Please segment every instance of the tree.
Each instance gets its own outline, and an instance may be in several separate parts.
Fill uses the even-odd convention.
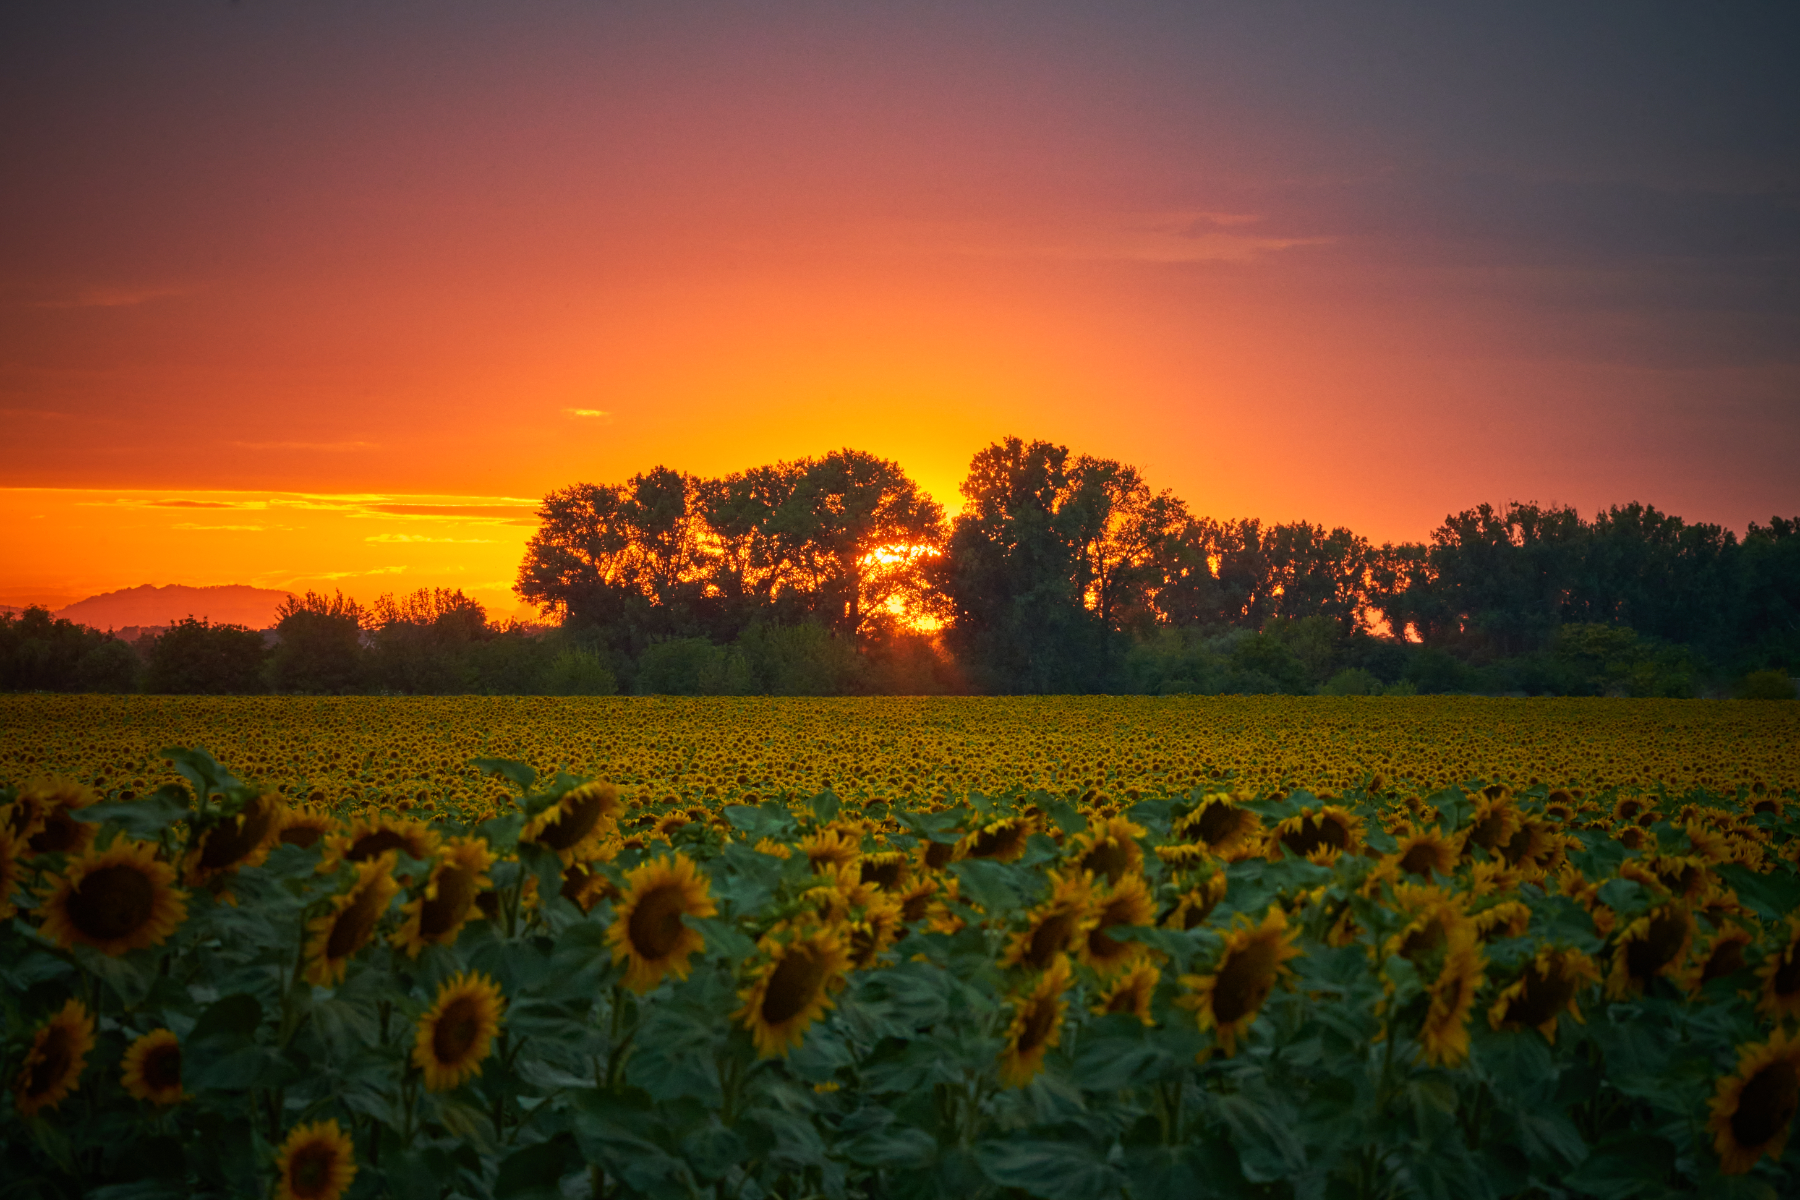
[[[443,694],[473,691],[479,682],[470,648],[492,636],[484,607],[458,589],[421,589],[397,599],[390,593],[378,598],[368,612],[371,634],[370,675],[377,686],[388,691],[409,694]]]
[[[20,614],[0,614],[0,689],[11,691],[52,691],[117,692],[134,690],[141,663],[131,648],[112,636],[51,615],[47,609],[33,605]]]
[[[261,691],[265,648],[263,633],[232,624],[215,624],[189,616],[156,638],[150,652],[143,685],[147,692],[177,694],[245,694]]]
[[[269,659],[269,680],[276,691],[342,695],[359,689],[366,679],[368,654],[363,644],[363,627],[370,619],[367,611],[339,591],[329,597],[310,591],[302,598],[290,598],[277,609],[276,642]]]

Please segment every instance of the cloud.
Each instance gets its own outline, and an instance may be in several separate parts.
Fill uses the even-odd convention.
[[[1022,228],[970,224],[915,226],[897,231],[889,242],[902,250],[986,257],[1054,259],[1076,261],[1181,264],[1208,262],[1245,263],[1276,252],[1332,242],[1330,237],[1280,235],[1250,230],[1264,219],[1257,214],[1194,210],[1132,214],[1108,221],[1080,222]]]
[[[387,533],[365,537],[365,541],[375,543],[443,543],[466,544],[494,544],[494,539],[456,538]]]
[[[580,419],[591,419],[610,420],[613,414],[607,410],[567,407],[561,411],[567,416]]]
[[[235,502],[211,501],[201,501],[182,499],[168,499],[164,500],[152,500],[145,502],[148,506],[157,507],[215,509],[247,508],[251,505]]]
[[[51,309],[113,308],[136,306],[156,300],[186,295],[192,289],[175,286],[94,286],[77,291],[73,296],[36,302],[35,307]]]
[[[431,504],[409,503],[378,503],[365,506],[366,513],[394,516],[433,517],[446,517],[470,519],[520,518],[535,511],[535,503],[520,502],[512,504]]]
[[[236,531],[263,532],[267,527],[260,525],[204,525],[187,522],[175,523],[172,528],[176,530],[193,531]]]
[[[261,451],[276,450],[296,450],[326,452],[352,452],[376,449],[378,444],[365,441],[317,442],[283,441],[261,442],[241,441],[234,441],[230,443],[235,448]]]

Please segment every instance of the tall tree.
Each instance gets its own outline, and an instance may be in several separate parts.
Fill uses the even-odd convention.
[[[276,635],[278,640],[269,657],[269,679],[276,691],[328,694],[347,693],[359,689],[365,680],[367,655],[361,639],[369,615],[357,602],[338,591],[330,596],[310,591],[302,598],[291,597],[277,609]]]

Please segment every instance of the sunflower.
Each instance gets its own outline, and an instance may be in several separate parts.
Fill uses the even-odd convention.
[[[938,889],[937,881],[927,876],[916,879],[899,896],[902,920],[909,924],[923,919],[935,897]]]
[[[21,877],[17,856],[18,842],[9,826],[0,823],[0,921],[8,920],[18,911],[13,898],[21,884]]]
[[[1401,872],[1430,881],[1436,876],[1450,877],[1461,853],[1461,839],[1430,829],[1411,832],[1400,838],[1396,852],[1388,861]]]
[[[1708,1123],[1724,1174],[1747,1173],[1765,1153],[1774,1161],[1781,1157],[1796,1109],[1800,1107],[1800,1041],[1778,1028],[1767,1042],[1741,1047],[1736,1071],[1718,1082]]]
[[[1419,886],[1402,883],[1394,888],[1395,906],[1412,917],[1410,921],[1387,940],[1383,948],[1384,957],[1401,956],[1416,966],[1423,965],[1444,951],[1454,936],[1470,924],[1463,912],[1461,898],[1433,886]]]
[[[1510,840],[1500,848],[1501,856],[1512,866],[1535,872],[1548,871],[1560,856],[1561,842],[1548,823],[1534,817],[1525,817]]]
[[[1024,818],[1014,817],[996,820],[968,834],[957,846],[957,857],[982,859],[989,858],[1005,863],[1013,862],[1024,855],[1031,830],[1030,825]]]
[[[1535,1027],[1549,1042],[1554,1043],[1558,1016],[1566,1010],[1578,1021],[1582,1020],[1576,994],[1583,985],[1600,983],[1600,974],[1592,960],[1579,950],[1544,947],[1524,968],[1517,979],[1502,989],[1488,1013],[1490,1025],[1497,1030]]]
[[[940,871],[956,858],[957,844],[930,840],[923,840],[915,850],[917,864],[922,872]]]
[[[1117,884],[1120,879],[1142,871],[1143,852],[1138,840],[1147,831],[1124,817],[1112,817],[1078,838],[1071,853],[1077,868],[1105,878],[1111,884]]]
[[[1162,923],[1165,927],[1184,930],[1190,930],[1203,924],[1213,909],[1225,896],[1228,884],[1225,874],[1221,871],[1210,876],[1182,894],[1174,908],[1163,918]]]
[[[770,837],[762,837],[753,848],[757,853],[765,854],[785,860],[791,856],[792,850],[786,844],[777,842]]]
[[[565,867],[578,860],[589,857],[624,811],[624,806],[612,784],[588,783],[572,789],[525,824],[520,834],[520,842],[542,845],[556,852]]]
[[[1014,933],[1001,959],[1002,967],[1021,966],[1034,970],[1047,969],[1054,959],[1087,933],[1094,920],[1092,884],[1084,871],[1066,875],[1053,870],[1048,873],[1051,897],[1027,914],[1027,928]]]
[[[391,872],[395,858],[389,852],[376,859],[357,864],[355,881],[346,891],[332,899],[330,910],[308,923],[309,938],[306,950],[305,978],[314,985],[328,987],[343,979],[349,959],[369,941],[399,887]]]
[[[1231,859],[1254,848],[1255,837],[1261,826],[1261,818],[1249,809],[1239,807],[1231,796],[1219,793],[1209,795],[1193,810],[1176,823],[1175,832],[1202,845],[1214,856]]]
[[[574,862],[564,869],[560,894],[573,903],[586,915],[603,899],[616,900],[622,894],[612,879],[596,868],[597,860],[593,862]]]
[[[897,898],[883,895],[866,907],[863,918],[850,926],[850,952],[853,966],[861,970],[875,965],[882,953],[897,941],[904,927],[901,902]]]
[[[1210,858],[1210,853],[1203,845],[1192,843],[1168,843],[1154,847],[1154,852],[1157,858],[1174,870],[1189,869]]]
[[[1519,831],[1523,823],[1523,814],[1515,807],[1511,793],[1503,788],[1490,796],[1485,790],[1475,802],[1470,825],[1464,845],[1464,853],[1476,845],[1492,855],[1499,855]]]
[[[1606,985],[1608,999],[1621,1000],[1641,994],[1655,976],[1668,974],[1680,964],[1692,943],[1693,919],[1686,905],[1678,901],[1670,901],[1657,906],[1631,922],[1619,935]]]
[[[357,1172],[351,1138],[332,1120],[294,1127],[283,1144],[277,1159],[278,1185],[277,1200],[338,1200],[348,1188]]]
[[[1449,934],[1438,975],[1427,989],[1429,1006],[1419,1037],[1426,1061],[1433,1066],[1454,1066],[1466,1059],[1469,1051],[1468,1019],[1475,996],[1485,981],[1485,960],[1473,925],[1464,921]]]
[[[1014,1015],[1005,1038],[1006,1043],[999,1060],[998,1076],[1003,1086],[1023,1087],[1041,1071],[1046,1050],[1057,1045],[1068,1002],[1065,994],[1072,977],[1067,956],[1057,955],[1030,991],[1015,998],[1013,1004]]]
[[[1303,807],[1299,813],[1279,823],[1274,829],[1270,849],[1271,855],[1279,855],[1276,846],[1284,847],[1296,857],[1329,864],[1344,852],[1354,853],[1360,846],[1365,826],[1363,819],[1341,806],[1326,805],[1315,811],[1311,806]]]
[[[834,1004],[830,993],[843,983],[843,973],[850,965],[850,952],[841,928],[804,918],[798,923],[782,922],[759,939],[758,950],[765,960],[755,971],[749,986],[738,994],[745,1004],[733,1017],[753,1036],[759,1057],[785,1057],[791,1048],[799,1045],[807,1028]]]
[[[183,860],[185,883],[190,886],[200,886],[236,868],[254,866],[262,862],[279,839],[286,820],[286,806],[278,794],[262,794],[248,798],[237,814],[225,817],[203,832]]]
[[[1211,1029],[1227,1057],[1235,1053],[1236,1041],[1254,1021],[1267,996],[1281,978],[1292,973],[1285,961],[1300,955],[1281,909],[1272,904],[1261,924],[1252,924],[1241,913],[1225,940],[1225,949],[1213,974],[1203,976],[1182,976],[1180,981],[1189,991],[1177,1003],[1194,1010],[1200,1030]]]
[[[1137,964],[1116,979],[1094,1006],[1093,1011],[1097,1014],[1128,1013],[1137,1017],[1146,1027],[1155,1024],[1151,1012],[1151,1000],[1156,987],[1160,980],[1160,971],[1155,965],[1140,959]]]
[[[393,936],[394,944],[403,948],[414,959],[427,944],[452,945],[464,925],[478,915],[474,898],[492,882],[486,872],[496,859],[482,839],[457,837],[440,846],[434,866],[424,888],[402,906],[403,923]]]
[[[14,834],[24,842],[24,857],[50,853],[80,855],[92,845],[98,832],[97,824],[76,819],[72,813],[96,802],[100,798],[93,789],[75,780],[62,777],[40,777],[28,781],[18,790],[11,817]]]
[[[287,811],[279,837],[279,842],[306,848],[313,846],[336,829],[337,823],[334,817],[326,811],[309,805],[301,807],[290,807]]]
[[[1756,1011],[1774,1019],[1785,1019],[1800,1014],[1800,915],[1789,916],[1787,935],[1779,947],[1765,958],[1757,973],[1761,986]]]
[[[688,958],[705,947],[703,935],[685,925],[682,917],[707,918],[716,914],[707,879],[687,857],[677,852],[673,857],[652,860],[631,871],[626,878],[627,892],[616,908],[616,915],[607,935],[615,963],[628,962],[623,984],[641,994],[656,986],[667,973],[684,980],[689,972]]]
[[[453,1089],[481,1071],[481,1063],[490,1053],[492,1040],[498,1033],[505,1001],[495,981],[477,971],[452,975],[439,986],[432,1007],[418,1021],[411,1061],[423,1072],[426,1089],[433,1092]]]
[[[46,1109],[52,1109],[77,1088],[87,1055],[94,1047],[95,1020],[80,1001],[71,999],[37,1029],[15,1083],[15,1099],[20,1115],[29,1118]]]
[[[1472,914],[1471,918],[1482,941],[1492,941],[1504,938],[1523,937],[1529,928],[1531,909],[1520,901],[1502,901]]]
[[[1117,970],[1142,954],[1143,946],[1134,942],[1122,942],[1107,936],[1108,929],[1122,926],[1149,925],[1155,920],[1156,909],[1148,886],[1141,876],[1134,874],[1119,879],[1108,892],[1092,901],[1093,919],[1085,937],[1078,942],[1079,957],[1084,964],[1103,974]]]
[[[907,854],[901,851],[882,851],[863,855],[859,865],[861,881],[885,892],[900,894],[907,890],[911,881],[911,862]]]
[[[401,852],[416,860],[431,860],[438,843],[438,834],[424,822],[398,820],[382,816],[372,818],[358,817],[344,831],[328,838],[325,857],[319,869],[328,874],[340,860],[360,864],[372,861],[389,852]]]
[[[847,868],[854,867],[860,856],[859,844],[835,828],[826,828],[818,833],[800,840],[797,847],[808,859],[815,873],[836,867]]]
[[[186,917],[186,895],[173,887],[175,869],[157,860],[155,845],[121,839],[106,850],[88,853],[69,863],[61,877],[54,880],[45,900],[42,933],[65,948],[84,944],[112,957],[165,942]]]
[[[1682,987],[1692,995],[1714,980],[1732,975],[1748,966],[1743,951],[1753,942],[1752,933],[1735,924],[1726,924],[1700,947],[1679,979]]]
[[[122,1066],[122,1085],[133,1098],[164,1106],[177,1103],[183,1099],[181,1068],[182,1054],[178,1038],[170,1029],[155,1030],[136,1039],[126,1052]]]

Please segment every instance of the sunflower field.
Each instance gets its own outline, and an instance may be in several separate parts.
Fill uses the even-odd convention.
[[[784,701],[198,700],[0,698],[0,1196],[557,1197],[1511,1197],[1780,1196],[1800,1193],[1800,1169],[1784,1150],[1800,1100],[1800,725],[1790,705],[1715,702],[1305,698]]]

